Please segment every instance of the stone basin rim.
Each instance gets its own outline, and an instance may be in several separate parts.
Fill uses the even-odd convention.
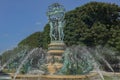
[[[83,79],[96,76],[99,74],[97,73],[88,73],[90,74],[82,75],[39,75],[41,74],[34,75],[28,74],[26,75],[22,74],[18,74],[16,78],[16,79],[19,78],[45,78],[56,79],[60,78],[58,79],[75,79],[80,78],[78,79]],[[10,74],[13,79],[14,75],[15,74]]]

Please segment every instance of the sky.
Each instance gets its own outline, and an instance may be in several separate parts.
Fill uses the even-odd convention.
[[[48,8],[48,6],[56,2],[61,4],[65,7],[66,11],[69,11],[75,8],[85,4],[91,1],[105,2],[110,3],[114,3],[120,6],[120,0],[0,0],[0,54],[6,50],[12,49],[12,48],[16,47],[19,42],[31,34],[38,31],[42,31],[45,25],[48,21],[48,19],[46,15],[46,12]]]

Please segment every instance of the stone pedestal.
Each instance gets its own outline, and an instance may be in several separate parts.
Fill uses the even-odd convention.
[[[62,54],[63,54],[65,49],[65,45],[63,41],[53,41],[55,42],[51,42],[48,46],[48,53],[47,51],[48,55],[48,58],[47,56],[48,60],[48,70],[50,74],[53,74],[57,72],[62,66],[61,60],[62,58]]]

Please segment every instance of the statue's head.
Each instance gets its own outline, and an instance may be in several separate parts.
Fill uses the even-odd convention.
[[[51,5],[48,7],[47,15],[49,19],[49,20],[53,21],[57,20],[58,21],[64,19],[65,12],[65,8],[61,5],[59,3],[55,3]]]

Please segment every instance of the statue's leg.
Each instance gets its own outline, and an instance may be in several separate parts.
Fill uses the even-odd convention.
[[[51,31],[50,34],[49,33],[50,36],[50,40],[51,38]]]
[[[58,28],[59,38],[59,40],[61,40],[60,37],[61,39],[60,33],[61,35],[60,28]]]
[[[60,40],[62,40],[62,32],[60,27]]]
[[[54,33],[54,40],[56,40],[56,37]]]
[[[50,36],[52,42],[52,31],[50,31]]]
[[[53,39],[51,40],[55,40],[55,36],[52,34]]]
[[[53,40],[57,39],[55,37],[55,33],[53,28],[52,27],[51,34],[52,40]]]
[[[53,35],[54,40],[58,39],[56,37],[55,31]]]
[[[62,29],[62,41],[64,38],[64,34]]]

